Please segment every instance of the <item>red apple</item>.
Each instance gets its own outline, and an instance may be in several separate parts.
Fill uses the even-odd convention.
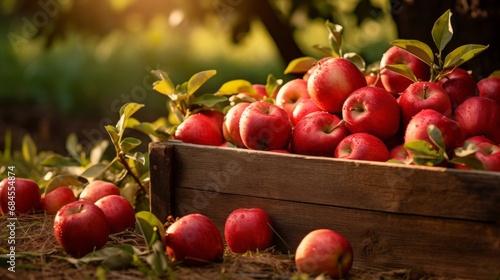
[[[374,72],[364,75],[368,86],[373,86],[383,88],[385,89],[382,83],[382,81],[380,75],[381,74],[373,73]]]
[[[344,102],[353,91],[367,85],[364,74],[351,62],[343,58],[330,58],[322,62],[318,62],[316,69],[311,74],[307,82],[307,87],[310,97],[316,104],[320,108],[331,113],[340,113]]]
[[[227,246],[234,253],[244,253],[248,251],[264,250],[272,245],[273,235],[272,225],[270,217],[266,211],[260,208],[238,208],[230,213],[226,220],[224,228],[224,234]]]
[[[493,100],[485,97],[475,96],[466,100],[455,109],[455,118],[460,124],[465,134],[466,138],[473,136],[484,136],[492,140],[496,144],[500,144],[500,105]]]
[[[310,98],[307,89],[307,83],[305,80],[297,78],[289,81],[284,84],[279,90],[276,97],[276,105],[281,108],[285,110],[291,119],[294,110],[297,105],[301,100]]]
[[[394,160],[403,163],[411,163],[411,156],[408,152],[404,147],[404,144],[400,144],[396,146],[389,150],[389,158],[390,160]]]
[[[435,83],[427,82],[416,82],[407,87],[407,88],[402,94],[399,101],[400,108],[401,108],[403,124],[406,126],[412,117],[423,109],[432,109],[442,114],[447,117],[451,117],[452,113],[452,105],[449,97],[445,90],[442,87]]]
[[[400,126],[400,108],[394,96],[382,88],[367,86],[356,90],[352,92],[343,104],[342,115],[348,130],[352,133],[368,133],[377,137],[383,140],[395,135],[398,131]]]
[[[49,214],[55,215],[59,209],[65,205],[70,203],[76,201],[75,195],[71,189],[67,186],[61,186],[56,188],[48,193],[43,194],[41,197],[41,204],[46,213]]]
[[[456,121],[432,109],[424,109],[415,115],[410,121],[406,128],[404,138],[406,143],[416,140],[423,140],[433,145],[436,150],[438,149],[429,138],[427,129],[429,125],[433,124],[440,130],[444,140],[445,147],[447,152],[451,151],[458,147],[462,146],[464,140],[464,136],[460,124]]]
[[[303,99],[299,102],[298,103],[294,110],[292,114],[292,121],[293,125],[295,125],[305,116],[310,113],[318,111],[322,111],[315,103],[312,99],[308,98],[309,99]]]
[[[380,64],[381,71],[380,72],[382,84],[383,84],[385,89],[396,96],[405,90],[409,85],[413,83],[411,80],[384,67],[387,65],[400,64],[405,64],[411,70],[418,80],[427,81],[430,79],[430,67],[422,61],[405,50],[396,46],[391,46],[383,55]]]
[[[109,195],[120,195],[120,189],[115,185],[113,183],[101,180],[94,180],[87,185],[79,195],[79,199],[89,201],[93,203],[102,198]]]
[[[349,135],[340,141],[336,148],[333,156],[337,158],[358,160],[377,161],[383,162],[389,160],[389,151],[384,142],[377,137],[367,133],[355,133]]]
[[[477,146],[478,150],[472,155],[481,162],[486,170],[491,171],[500,171],[500,146],[495,144],[487,138],[482,136],[474,136],[469,138],[464,141],[464,147],[468,146],[471,143]],[[455,167],[459,169],[464,169],[468,170],[472,168],[465,165],[455,164]]]
[[[218,146],[224,142],[222,131],[222,124],[218,125],[214,122],[214,119],[210,117],[203,113],[196,113],[186,118],[177,128],[174,134],[174,139],[180,140],[186,143],[205,145]]]
[[[54,222],[54,234],[57,241],[70,256],[78,258],[102,247],[107,243],[109,234],[109,226],[103,211],[93,203],[88,201],[76,201],[63,206],[57,213]]]
[[[95,203],[103,212],[108,222],[110,230],[110,233],[116,233],[121,232],[129,228],[133,229],[135,226],[135,211],[132,205],[128,200],[123,197],[119,195],[110,195],[102,198],[95,202]]]
[[[208,110],[203,110],[199,112],[199,113],[204,115],[210,118],[215,126],[220,128],[221,130],[224,119],[224,114],[222,111],[214,109],[210,109]]]
[[[224,244],[220,232],[212,220],[202,214],[194,213],[182,217],[167,228],[165,235],[165,239],[166,251],[169,257],[173,261],[180,261],[187,266],[198,266],[221,260],[224,252]]]
[[[481,79],[477,84],[479,91],[479,95],[483,97],[486,97],[492,99],[498,103],[499,105],[500,103],[500,77],[488,77]]]
[[[324,111],[320,111],[311,113],[300,120],[294,128],[292,136],[292,152],[298,154],[333,157],[335,149],[340,141],[348,135],[349,133],[344,125],[340,124],[341,120],[337,116]]]
[[[0,183],[0,206],[1,213],[5,216],[13,216],[16,214],[22,214],[31,213],[39,209],[41,205],[41,198],[40,189],[37,183],[29,179],[12,176],[3,179]]]
[[[308,274],[314,277],[319,275],[324,274],[334,279],[344,279],[351,269],[353,262],[353,251],[349,241],[344,236],[339,233],[329,229],[318,229],[310,232],[302,239],[297,248],[295,254],[295,263],[299,272]]]
[[[249,105],[242,113],[239,124],[240,128],[240,135],[245,146],[250,149],[264,150],[287,149],[290,141],[292,128],[291,121],[285,110],[276,105],[261,101],[257,101]]]
[[[453,109],[457,107],[460,104],[466,99],[473,96],[478,95],[479,90],[477,84],[472,75],[465,70],[461,68],[455,68],[451,73],[446,75],[437,82],[447,93],[450,99]]]
[[[236,104],[228,110],[225,116],[223,124],[223,135],[226,141],[230,142],[238,147],[245,147],[242,139],[241,139],[239,122],[242,114],[245,108],[252,104],[248,102],[242,102]]]

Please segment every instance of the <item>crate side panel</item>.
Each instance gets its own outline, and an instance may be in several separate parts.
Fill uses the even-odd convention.
[[[176,149],[176,160],[182,167],[177,174],[176,186],[234,194],[249,195],[286,200],[397,213],[402,213],[487,221],[500,221],[500,208],[497,203],[500,199],[500,173],[486,172],[467,172],[459,170],[402,166],[394,164],[352,161],[278,154],[266,152],[210,147],[185,144],[177,144]]]
[[[493,279],[500,274],[500,268],[498,261],[500,257],[500,231],[498,225],[459,220],[444,219],[377,212],[270,199],[189,189],[177,188],[175,192],[176,198],[175,208],[178,215],[196,212],[205,214],[216,223],[222,234],[225,220],[232,210],[242,207],[260,207],[266,210],[272,218],[274,228],[283,239],[285,243],[276,238],[275,243],[279,249],[293,254],[301,239],[310,231],[320,228],[329,228],[337,231],[347,237],[352,244],[355,256],[355,266],[372,269],[390,269],[409,268],[432,274],[475,279]]]

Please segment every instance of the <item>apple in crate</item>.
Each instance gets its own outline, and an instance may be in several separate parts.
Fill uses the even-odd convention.
[[[221,260],[224,252],[224,246],[221,234],[213,221],[206,216],[198,213],[194,213],[183,216],[168,227],[165,233],[165,241],[166,251],[169,257],[173,261],[178,261],[187,266],[199,266]]]
[[[109,226],[106,218],[102,210],[92,202],[79,200],[68,204],[62,207],[56,214],[54,222],[54,234],[57,241],[66,252],[73,257],[78,258],[82,257],[87,254],[102,247],[107,243],[109,234]]]
[[[473,144],[477,147],[477,151],[473,153],[473,156],[483,164],[485,170],[490,171],[500,171],[500,146],[495,144],[489,139],[483,136],[474,136],[469,138],[464,141],[464,148],[467,148],[468,145]],[[455,167],[459,169],[473,169],[465,165],[455,164]]]
[[[312,99],[308,98],[309,99],[302,99],[297,105],[292,113],[292,118],[291,118],[293,125],[295,125],[304,117],[309,114],[313,112],[320,111],[322,111],[314,102]]]
[[[318,156],[333,157],[335,149],[340,141],[346,137],[349,133],[346,128],[341,122],[341,119],[335,115],[324,111],[317,111],[309,114],[300,120],[294,128],[292,136],[292,152],[298,154]]]
[[[358,89],[351,93],[344,103],[342,110],[342,115],[346,126],[350,133],[368,133],[377,137],[383,140],[395,135],[398,131],[400,126],[400,108],[396,99],[391,93],[382,88],[370,86],[366,86]]]
[[[135,211],[132,205],[128,200],[123,197],[119,195],[110,195],[102,198],[95,202],[95,203],[103,212],[108,222],[110,229],[110,233],[116,233],[124,231],[126,229],[131,228],[131,229],[135,228]]]
[[[226,220],[224,230],[224,234],[228,248],[234,253],[244,253],[248,251],[264,250],[272,245],[273,235],[272,225],[270,217],[265,210],[258,208],[238,208],[229,214]]]
[[[297,78],[289,81],[284,84],[279,90],[276,97],[276,105],[285,110],[291,119],[294,110],[297,105],[301,100],[310,98],[307,89],[307,83],[305,80]]]
[[[320,108],[331,113],[340,113],[342,110],[342,105],[349,95],[355,90],[368,85],[364,75],[355,64],[344,58],[328,58],[330,59],[320,61],[308,79],[307,86],[309,95],[319,108]]]
[[[197,113],[187,117],[177,128],[174,134],[174,139],[183,141],[183,142],[187,143],[204,145],[219,146],[224,142],[222,131],[222,121],[219,125],[219,117],[207,115],[207,113]]]
[[[349,241],[338,232],[328,229],[318,229],[310,232],[302,239],[297,248],[295,254],[295,263],[299,272],[308,274],[314,277],[323,274],[335,279],[341,279],[345,277],[351,269],[353,262],[353,251]]]
[[[31,213],[39,209],[41,205],[41,198],[40,189],[37,183],[32,180],[25,178],[12,178],[12,180],[7,177],[0,182],[0,209],[2,214],[6,216],[11,216],[11,212],[17,214]]]
[[[470,73],[465,70],[461,68],[457,68],[442,78],[437,82],[447,93],[451,101],[452,106],[453,110],[465,100],[470,97],[478,95],[479,90],[476,82]]]
[[[231,143],[239,147],[243,148],[245,146],[241,138],[240,131],[240,126],[239,124],[241,116],[246,107],[247,107],[252,103],[248,102],[241,102],[236,104],[227,111],[223,121],[222,129],[224,138],[226,141]]]
[[[465,134],[465,137],[480,136],[484,136],[491,140],[496,144],[500,144],[500,104],[489,98],[479,96],[475,96],[466,100],[455,109],[455,118],[460,124]]]
[[[41,197],[41,204],[45,212],[49,214],[55,215],[59,209],[65,205],[70,203],[76,201],[75,193],[67,186],[60,186],[47,193],[43,194]]]
[[[392,46],[383,54],[380,63],[381,72],[380,73],[381,77],[380,78],[385,89],[396,96],[405,90],[413,81],[397,73],[385,68],[386,65],[403,64],[407,66],[413,73],[418,80],[427,81],[430,77],[430,67],[425,63],[407,51],[396,46]]]
[[[117,186],[110,182],[101,180],[94,180],[87,185],[82,191],[79,196],[79,200],[85,200],[94,203],[103,197],[110,195],[120,195],[120,190]]]
[[[261,150],[266,150],[287,149],[291,138],[292,126],[290,118],[286,111],[276,105],[262,101],[258,101],[250,104],[242,113],[239,124],[240,126],[240,135],[245,146],[250,149]]]
[[[490,76],[480,80],[477,84],[479,91],[479,95],[482,97],[486,97],[491,99],[495,101],[499,104],[500,104],[500,77],[494,77]]]
[[[377,137],[367,133],[355,133],[347,136],[340,141],[336,148],[334,153],[334,157],[344,159],[359,160],[376,161],[383,162],[389,160],[389,151],[387,147],[382,140]]]

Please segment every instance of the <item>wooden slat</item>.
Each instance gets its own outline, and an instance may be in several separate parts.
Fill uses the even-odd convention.
[[[386,212],[471,220],[500,222],[500,172],[467,171],[434,167],[408,166],[395,164],[357,161],[350,161],[328,158],[311,157],[238,149],[223,148],[168,142],[156,145],[161,150],[162,145],[175,145],[175,163],[178,167],[176,174],[175,187],[186,187],[232,194],[238,194],[317,204]]]
[[[275,243],[279,249],[293,253],[301,239],[310,231],[319,228],[330,228],[342,234],[350,241],[354,251],[354,265],[366,269],[386,270],[403,268],[441,276],[477,279],[496,279],[500,274],[500,231],[497,225],[462,220],[444,219],[411,215],[395,214],[288,201],[181,188],[175,188],[175,207],[177,215],[185,215],[193,211],[205,214],[215,222],[222,233],[225,220],[232,210],[242,207],[260,207],[266,210],[272,218],[274,228],[288,245],[275,238]]]
[[[166,221],[166,219],[172,212],[173,199],[172,194],[174,175],[173,164],[174,166],[174,146],[170,145],[166,145],[163,143],[152,143],[149,145],[150,163],[150,188],[150,210],[162,221]]]

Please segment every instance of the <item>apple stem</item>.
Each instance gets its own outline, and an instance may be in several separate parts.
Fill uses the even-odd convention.
[[[427,93],[428,85],[426,84],[424,84],[423,87],[424,96],[423,96],[425,100],[427,98],[426,94],[427,96]]]
[[[345,120],[343,118],[340,122],[335,125],[332,129],[327,132],[330,133],[336,129],[337,128],[345,124]]]

